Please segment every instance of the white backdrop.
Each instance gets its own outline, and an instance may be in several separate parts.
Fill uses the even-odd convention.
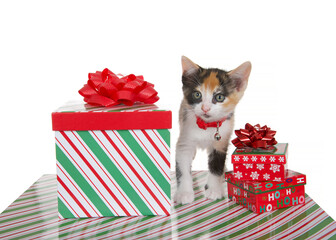
[[[236,110],[236,128],[242,128],[246,122],[266,124],[277,131],[276,137],[278,142],[289,142],[289,168],[307,174],[306,192],[335,219],[336,215],[334,184],[336,163],[335,149],[335,70],[336,42],[334,6],[331,1],[282,1],[278,4],[267,1],[236,1],[229,3],[222,1],[168,1],[164,3],[157,1],[121,1],[117,3],[98,1],[31,1],[1,1],[0,6],[0,55],[1,87],[0,102],[1,106],[0,171],[0,213],[36,180],[43,174],[56,172],[54,137],[51,127],[51,112],[68,100],[82,100],[77,92],[87,80],[87,73],[109,67],[113,72],[143,74],[146,80],[154,83],[161,99],[158,104],[173,111],[172,148],[172,168],[175,168],[175,145],[178,135],[178,110],[182,95],[180,56],[185,55],[203,67],[217,67],[230,70],[247,60],[252,61],[252,71],[246,94]],[[193,169],[207,169],[206,153],[200,152],[194,162]],[[229,170],[233,166],[227,162]]]

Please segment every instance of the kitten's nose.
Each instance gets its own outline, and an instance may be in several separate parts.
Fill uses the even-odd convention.
[[[203,104],[201,108],[204,113],[207,113],[210,109],[210,107],[204,105]]]

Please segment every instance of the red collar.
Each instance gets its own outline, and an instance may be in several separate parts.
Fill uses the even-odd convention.
[[[212,122],[210,122],[208,123],[201,119],[200,117],[196,116],[197,120],[196,122],[199,128],[206,130],[208,127],[220,127],[222,124],[228,117],[226,117],[218,121]],[[218,123],[218,126],[217,125]]]

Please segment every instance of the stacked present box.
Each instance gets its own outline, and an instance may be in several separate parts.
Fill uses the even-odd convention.
[[[139,76],[132,75],[124,76],[116,75],[107,69],[103,71],[90,74],[88,83],[79,91],[86,103],[70,104],[61,107],[52,114],[53,127],[56,137],[56,146],[58,193],[58,209],[60,218],[78,218],[114,216],[169,215],[171,210],[170,195],[171,188],[170,181],[170,145],[171,111],[160,109],[152,103],[158,100],[157,94],[152,85]]]
[[[288,153],[287,155],[288,144],[280,143],[273,146],[268,149],[256,148],[238,148],[233,152],[232,157],[232,162],[234,166],[235,177],[239,180],[251,180],[274,181],[285,181],[285,172],[287,168],[287,161]]]
[[[305,193],[304,186],[306,183],[306,175],[287,169],[288,155],[288,143],[277,143],[274,137],[275,132],[266,126],[254,125],[246,124],[245,129],[235,130],[237,138],[232,141],[236,148],[232,155],[233,171],[227,172],[225,178],[228,185],[228,195],[230,199],[256,213],[260,213],[277,209],[305,203]]]

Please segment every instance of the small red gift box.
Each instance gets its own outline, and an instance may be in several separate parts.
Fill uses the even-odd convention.
[[[286,177],[284,182],[273,182],[243,181],[235,179],[234,174],[232,171],[225,173],[225,179],[228,185],[228,196],[233,201],[256,213],[260,213],[277,209],[305,203],[305,191],[304,186],[306,183],[306,176],[303,174],[289,170],[286,170]]]
[[[233,169],[236,179],[243,180],[268,181],[285,181],[285,172],[287,168],[287,157],[288,153],[287,151],[288,147],[288,143],[279,143],[266,149],[246,147],[242,148],[238,148],[233,152],[232,157]]]

